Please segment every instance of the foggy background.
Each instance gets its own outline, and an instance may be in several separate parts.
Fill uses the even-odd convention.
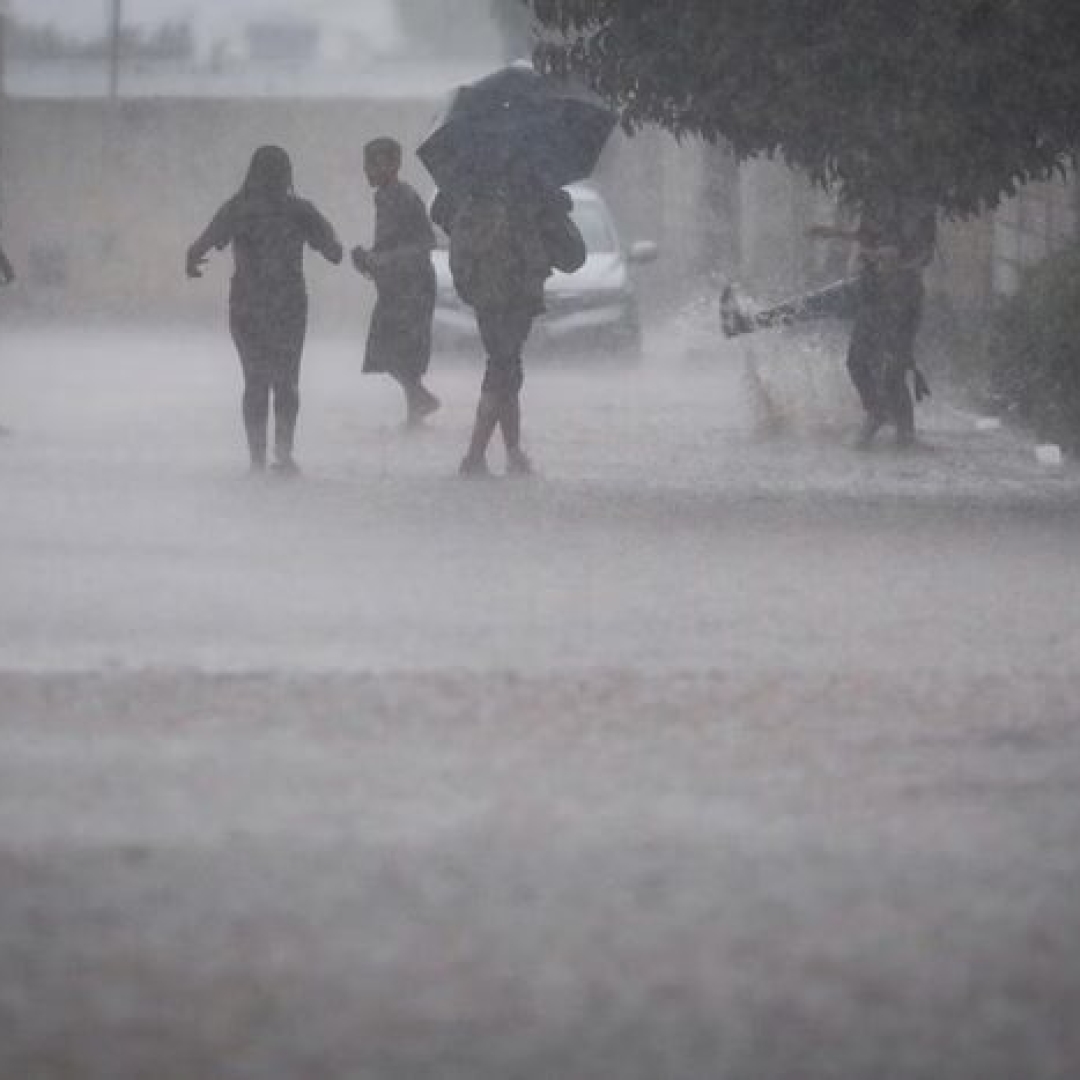
[[[395,134],[407,148],[405,177],[430,196],[430,181],[411,153],[431,128],[451,89],[531,50],[532,38],[516,0],[320,0],[316,2],[176,0],[8,0],[0,100],[0,198],[8,246],[19,255],[21,282],[7,299],[10,317],[137,318],[142,321],[206,321],[220,314],[222,300],[211,289],[190,289],[179,268],[186,245],[237,186],[255,145],[278,141],[293,154],[299,190],[323,208],[349,244],[369,238],[372,199],[360,171],[362,143],[377,134]],[[613,138],[595,179],[621,227],[622,241],[653,240],[662,248],[659,264],[637,269],[642,307],[649,316],[707,305],[722,278],[736,276],[765,298],[783,296],[833,279],[844,270],[842,253],[805,241],[804,226],[834,214],[831,200],[777,162],[735,164],[723,149],[647,131],[633,139]],[[1032,185],[992,216],[943,229],[939,257],[928,276],[932,311],[977,327],[996,296],[1014,289],[1019,271],[1064,243],[1076,229],[1076,195],[1071,184]],[[314,327],[339,332],[362,326],[372,298],[353,281],[311,261]]]
[[[843,329],[722,339],[716,300],[728,275],[765,299],[833,279],[845,260],[804,240],[805,225],[833,214],[832,201],[776,161],[736,164],[724,149],[650,133],[612,139],[596,180],[629,243],[656,240],[660,259],[633,271],[646,321],[644,355],[625,365],[573,351],[557,365],[528,344],[524,442],[541,475],[529,481],[458,482],[456,472],[476,408],[482,353],[453,364],[437,349],[429,380],[443,407],[422,431],[403,431],[399,388],[359,373],[373,289],[351,270],[307,259],[313,318],[303,365],[298,482],[247,476],[236,352],[225,325],[230,256],[214,256],[203,281],[185,280],[184,253],[266,141],[291,151],[299,190],[328,214],[347,245],[370,241],[373,197],[361,173],[363,143],[389,133],[406,144],[405,179],[431,194],[413,153],[454,87],[528,51],[528,34],[484,0],[124,0],[118,27],[105,0],[0,0],[6,20],[0,95],[0,198],[4,246],[20,277],[0,298],[0,1074],[27,1080],[594,1079],[1075,1080],[1080,1053],[1079,810],[1080,473],[1038,463],[1030,433],[1009,429],[954,392],[934,323],[979,329],[1025,267],[1076,235],[1076,184],[1032,185],[986,218],[943,229],[920,353],[936,392],[918,415],[930,451],[853,453],[859,407],[844,370]]]
[[[4,97],[0,107],[4,220],[9,247],[21,253],[21,280],[8,301],[18,314],[167,321],[211,319],[221,312],[221,295],[190,287],[182,277],[182,253],[216,208],[236,189],[253,149],[262,142],[279,142],[294,155],[298,190],[322,207],[348,243],[366,242],[371,233],[371,196],[361,172],[361,146],[377,134],[393,134],[407,147],[405,176],[427,197],[431,183],[411,152],[432,128],[452,88],[530,52],[532,41],[512,0],[496,20],[491,0],[381,0],[285,4],[252,0],[230,3],[123,0],[119,31],[111,41],[110,3],[42,4],[22,0],[11,7],[4,53]],[[702,285],[702,276],[737,260],[738,174],[722,150],[680,144],[652,132],[634,140],[614,137],[596,179],[620,225],[625,245],[641,238],[660,242],[662,262],[637,271],[647,312],[671,304]],[[311,261],[314,328],[354,329],[362,325],[372,298],[351,279]]]
[[[17,0],[10,9],[15,23],[8,49],[14,85],[32,93],[61,95],[97,93],[110,86],[110,50],[114,19],[119,18],[122,91],[128,95],[282,93],[342,93],[379,82],[391,67],[410,76],[437,61],[449,71],[459,65],[463,71],[502,53],[506,47],[492,18],[489,0],[465,0],[457,5],[419,0],[403,5],[395,0],[366,0],[361,5],[340,0],[315,0],[303,4],[266,0],[233,0],[227,3],[193,0],[99,0],[37,3]]]

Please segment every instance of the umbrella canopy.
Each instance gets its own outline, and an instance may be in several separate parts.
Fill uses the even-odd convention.
[[[616,124],[616,115],[598,101],[573,90],[560,81],[541,76],[526,67],[510,67],[457,91],[443,120],[417,151],[421,160],[441,190],[466,189],[504,174],[511,167],[526,166],[540,181],[558,188],[585,179],[595,170],[602,151]]]

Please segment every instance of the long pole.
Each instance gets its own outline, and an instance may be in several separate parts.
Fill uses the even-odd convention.
[[[0,0],[0,149],[2,151],[4,130],[6,120],[7,86],[6,58],[7,54],[7,35],[9,19],[9,0]]]
[[[8,19],[8,5],[7,0],[0,0],[0,103],[4,99],[6,91],[6,35]]]
[[[123,19],[123,0],[110,0],[109,19],[109,98],[113,100],[118,99],[120,88],[121,46]]]

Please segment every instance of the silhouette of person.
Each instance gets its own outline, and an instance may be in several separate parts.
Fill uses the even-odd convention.
[[[8,257],[0,245],[0,287],[12,284],[16,279],[15,271]],[[0,425],[0,437],[6,437],[11,434],[7,427]]]
[[[466,479],[489,476],[485,452],[496,429],[501,430],[506,451],[508,476],[529,476],[533,465],[521,446],[521,417],[520,396],[524,381],[522,353],[534,321],[545,310],[544,287],[554,268],[570,273],[584,265],[587,254],[584,241],[570,217],[572,202],[567,192],[545,185],[530,173],[512,163],[505,173],[496,172],[463,196],[441,193],[433,207],[433,219],[450,235],[450,262],[455,288],[462,300],[475,310],[481,341],[488,357],[470,443],[458,471]]]
[[[761,329],[826,317],[851,317],[853,325],[847,360],[848,370],[866,415],[855,446],[866,450],[886,423],[895,424],[897,445],[905,449],[916,443],[914,407],[907,379],[913,374],[916,401],[930,394],[925,379],[916,366],[915,345],[922,316],[924,293],[923,272],[934,257],[937,231],[935,206],[927,201],[884,190],[863,203],[858,225],[852,228],[816,224],[808,232],[813,238],[843,240],[857,244],[856,276],[823,290],[764,309],[752,310],[736,285],[728,285],[720,301],[723,332],[730,337]]]
[[[8,257],[0,245],[0,286],[6,286],[15,282],[16,276],[14,268]]]
[[[408,425],[415,426],[440,407],[439,399],[422,384],[431,359],[433,317],[437,286],[431,254],[437,240],[425,207],[416,191],[398,177],[402,163],[402,146],[392,138],[381,137],[368,143],[364,151],[364,170],[374,193],[376,215],[374,243],[370,250],[358,245],[352,252],[354,267],[377,285],[377,301],[371,320],[363,370],[367,373],[387,373],[404,389]]]
[[[344,250],[331,225],[312,203],[294,194],[292,165],[288,154],[278,146],[262,146],[255,153],[240,191],[225,203],[188,251],[186,267],[189,278],[200,278],[209,252],[232,246],[235,263],[229,303],[231,333],[238,351],[244,376],[243,415],[253,473],[261,473],[267,466],[267,434],[271,397],[275,415],[274,470],[286,476],[299,472],[293,456],[295,428],[299,409],[299,374],[307,327],[308,301],[303,265],[305,246],[310,246],[335,265],[342,263]]]

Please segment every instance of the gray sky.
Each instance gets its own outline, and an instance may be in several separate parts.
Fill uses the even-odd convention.
[[[13,0],[12,6],[16,15],[25,21],[48,22],[74,33],[89,34],[99,30],[105,25],[108,0]],[[124,0],[125,17],[134,22],[151,22],[188,13],[198,13],[200,8],[250,6],[250,0],[187,0]],[[267,6],[268,0],[261,0],[263,6]]]
[[[132,23],[154,23],[170,17],[193,15],[201,33],[227,32],[232,24],[253,14],[289,15],[308,15],[317,12],[335,21],[357,23],[362,20],[375,33],[386,33],[393,27],[392,0],[123,0],[125,19]],[[109,0],[11,0],[11,7],[15,15],[26,21],[50,22],[70,33],[82,36],[99,36],[106,22]]]

